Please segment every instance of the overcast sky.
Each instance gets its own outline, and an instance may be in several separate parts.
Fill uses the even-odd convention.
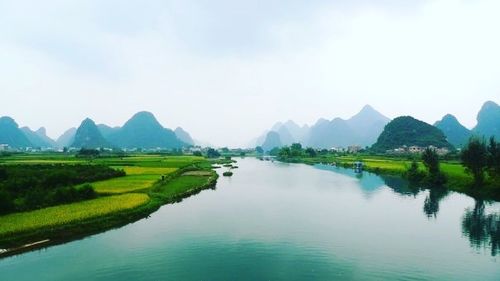
[[[242,146],[278,121],[294,120],[301,124],[314,122],[319,118],[350,117],[368,103],[390,118],[408,114],[432,124],[446,113],[452,113],[467,127],[474,126],[477,112],[486,100],[500,101],[500,1],[400,0],[329,1],[265,0],[240,1],[228,0],[117,1],[88,0],[76,1],[0,0],[0,115],[11,115],[21,126],[46,127],[50,136],[56,137],[70,127],[78,126],[85,116],[112,126],[121,125],[136,112],[144,110],[153,112],[164,126],[171,128],[182,126],[195,138],[217,145]]]

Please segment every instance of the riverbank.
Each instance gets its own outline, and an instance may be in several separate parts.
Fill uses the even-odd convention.
[[[351,168],[355,162],[359,161],[363,162],[363,170],[372,173],[382,175],[392,175],[404,177],[404,174],[411,165],[411,160],[399,159],[380,156],[368,156],[360,155],[358,156],[329,156],[307,157],[302,157],[287,159],[277,159],[283,162],[310,164],[308,165],[323,164],[338,165],[338,166]],[[488,183],[479,189],[473,188],[473,178],[470,174],[466,173],[465,169],[459,162],[440,162],[441,171],[446,175],[448,181],[444,186],[449,190],[465,194],[475,198],[489,200],[500,201],[500,187],[491,182]],[[422,172],[425,172],[425,168],[422,162],[418,162],[419,168]]]
[[[157,210],[163,205],[178,202],[205,189],[214,188],[218,177],[216,172],[211,169],[211,163],[203,158],[193,157],[152,157],[148,156],[117,159],[99,159],[93,161],[101,164],[105,164],[118,168],[124,168],[128,175],[123,178],[93,183],[98,188],[94,188],[99,195],[97,199],[46,208],[28,212],[16,213],[0,216],[0,249],[14,249],[0,252],[0,257],[16,254],[20,252],[62,243],[81,238],[125,225],[146,217]],[[23,248],[23,245],[31,244],[39,241],[45,241],[33,246]],[[149,186],[143,186],[149,182]]]

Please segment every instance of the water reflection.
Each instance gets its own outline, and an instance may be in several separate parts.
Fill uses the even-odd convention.
[[[449,190],[443,187],[431,187],[431,188],[413,185],[403,178],[399,176],[387,175],[378,175],[366,172],[361,173],[357,173],[352,169],[341,168],[324,165],[315,166],[320,169],[333,171],[336,173],[355,178],[359,180],[359,186],[365,194],[369,195],[374,193],[377,190],[386,186],[396,193],[402,195],[415,197],[422,191],[428,190],[422,209],[425,217],[437,219],[440,208],[440,202],[450,194]],[[495,256],[500,253],[500,212],[497,210],[487,212],[485,207],[488,204],[481,200],[476,200],[475,207],[466,209],[462,222],[462,233],[469,239],[471,247],[478,250],[482,248],[487,249],[491,249],[491,255]],[[499,206],[493,202],[494,206]]]
[[[424,202],[423,210],[427,217],[432,217],[436,218],[439,211],[439,205],[440,201],[446,197],[449,193],[449,192],[446,188],[442,187],[434,187],[429,189],[429,193],[426,198]]]
[[[491,255],[495,256],[499,253],[500,243],[500,213],[489,213],[485,211],[485,204],[483,200],[477,200],[473,209],[467,209],[462,220],[462,233],[467,236],[472,247],[478,250],[481,248],[491,248]]]

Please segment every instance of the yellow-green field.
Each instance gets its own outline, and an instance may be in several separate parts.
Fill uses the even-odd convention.
[[[126,176],[90,183],[99,196],[99,198],[65,205],[60,205],[27,212],[16,213],[0,216],[0,249],[3,242],[11,245],[13,240],[17,242],[15,233],[25,233],[36,232],[34,239],[47,239],[37,231],[50,228],[53,232],[54,227],[78,225],[78,223],[123,212],[129,210],[135,210],[141,206],[146,206],[146,212],[152,212],[162,204],[169,203],[172,199],[193,194],[193,190],[198,190],[215,183],[217,177],[215,172],[207,170],[212,165],[202,157],[184,156],[140,155],[125,157],[86,159],[77,158],[73,156],[61,155],[24,155],[0,158],[0,165],[39,164],[79,164],[104,165],[125,171]],[[180,169],[187,169],[187,175],[182,175],[186,173],[172,174]],[[162,176],[173,175],[168,177],[168,181],[161,182]],[[24,238],[19,243],[32,241]],[[84,233],[84,230],[77,230]]]
[[[95,191],[104,194],[113,194],[144,190],[150,188],[156,182],[161,179],[161,176],[175,172],[178,168],[151,167],[131,166],[124,167],[114,167],[118,169],[123,169],[126,173],[125,177],[118,178],[92,183]]]
[[[60,225],[69,224],[80,221],[99,217],[111,214],[115,212],[131,209],[147,203],[150,199],[147,194],[131,194],[103,197],[95,199],[71,204],[56,206],[28,212],[18,213],[0,216],[0,236],[12,233],[23,232],[39,228],[52,227]]]

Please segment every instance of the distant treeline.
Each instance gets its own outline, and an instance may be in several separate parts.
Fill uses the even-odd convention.
[[[125,172],[121,170],[116,170],[105,166],[95,165],[76,165],[49,164],[45,165],[10,165],[0,166],[0,214],[31,210],[94,198],[96,194],[90,185],[76,186],[82,184],[121,176],[125,176]]]

